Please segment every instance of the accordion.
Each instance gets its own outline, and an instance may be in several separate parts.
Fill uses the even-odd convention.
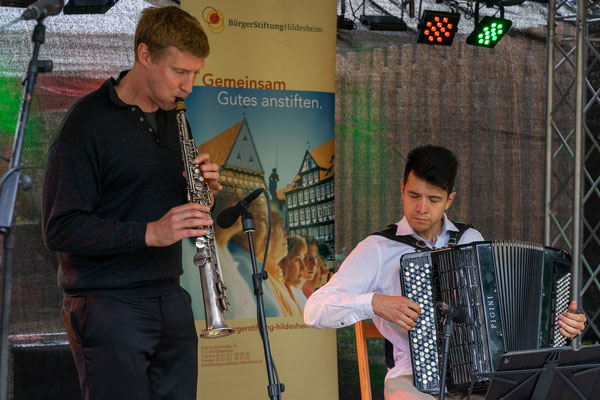
[[[503,353],[511,351],[564,346],[567,340],[558,331],[558,316],[568,309],[570,296],[571,262],[569,254],[564,251],[531,243],[513,241],[493,242],[488,241],[456,246],[451,248],[405,254],[400,261],[400,276],[403,295],[419,304],[422,312],[409,336],[415,386],[422,392],[439,393],[442,361],[442,318],[435,310],[436,302],[441,301],[465,311],[467,322],[455,324],[449,352],[446,386],[448,392],[465,391],[473,379],[476,386],[485,386],[488,380],[472,374],[494,372]]]

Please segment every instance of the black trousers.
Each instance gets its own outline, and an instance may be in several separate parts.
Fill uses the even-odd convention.
[[[197,387],[197,337],[189,294],[183,288],[178,288],[173,292],[160,297],[144,298],[121,296],[64,296],[62,315],[77,368],[84,400],[156,400],[160,399],[179,400],[195,400]]]

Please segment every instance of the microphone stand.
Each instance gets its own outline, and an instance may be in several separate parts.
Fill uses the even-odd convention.
[[[33,50],[32,57],[28,66],[26,77],[23,82],[24,88],[17,126],[15,132],[13,147],[8,169],[0,180],[0,234],[2,238],[3,276],[1,321],[0,334],[0,400],[5,400],[7,395],[8,349],[9,316],[11,296],[12,264],[12,255],[14,248],[14,234],[12,230],[17,194],[21,178],[19,170],[21,168],[20,161],[31,100],[38,73],[52,72],[52,60],[38,60],[39,48],[45,41],[45,28],[42,17],[38,21],[32,34]],[[23,175],[23,190],[31,188],[31,179]]]
[[[271,355],[270,344],[269,340],[264,307],[262,285],[262,281],[267,279],[268,276],[266,271],[258,272],[254,250],[252,234],[255,230],[255,226],[253,218],[251,214],[245,206],[242,215],[242,222],[243,232],[247,234],[250,254],[253,271],[252,279],[253,283],[254,291],[257,301],[257,324],[263,343],[266,365],[269,383],[268,388],[268,393],[270,398],[276,400],[281,400],[281,393],[285,390],[285,386],[281,383],[275,382],[274,369],[274,363]],[[266,263],[266,257],[263,263]]]
[[[443,324],[442,335],[444,342],[442,361],[442,373],[440,381],[440,385],[439,400],[444,400],[446,385],[447,366],[449,350],[451,338],[454,332],[454,321],[452,317],[445,316]]]

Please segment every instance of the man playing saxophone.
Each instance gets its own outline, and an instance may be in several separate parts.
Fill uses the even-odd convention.
[[[64,291],[62,314],[77,368],[84,399],[196,399],[197,359],[197,337],[188,293],[179,286],[177,279],[181,273],[181,238],[203,236],[213,220],[209,217],[210,205],[188,202],[175,110],[175,98],[184,98],[191,92],[196,75],[203,67],[209,48],[207,38],[197,19],[176,7],[144,9],[135,33],[135,61],[131,70],[122,72],[117,80],[110,78],[98,89],[78,101],[67,113],[50,148],[43,191],[44,240],[50,249],[58,252],[60,267],[58,276],[59,284]],[[221,190],[217,165],[211,163],[208,154],[200,154],[194,160],[213,191]]]

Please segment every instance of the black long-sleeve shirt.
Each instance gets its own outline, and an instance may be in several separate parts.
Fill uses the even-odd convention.
[[[143,292],[173,281],[182,273],[180,243],[165,247],[148,247],[145,242],[146,224],[161,218],[168,210],[185,202],[186,190],[175,112],[158,110],[158,133],[138,106],[125,105],[118,97],[114,87],[118,82],[111,78],[98,89],[81,99],[69,110],[50,148],[43,191],[43,221],[45,242],[49,249],[58,252],[60,264],[59,285],[68,293],[79,293],[93,290],[126,289]]]

